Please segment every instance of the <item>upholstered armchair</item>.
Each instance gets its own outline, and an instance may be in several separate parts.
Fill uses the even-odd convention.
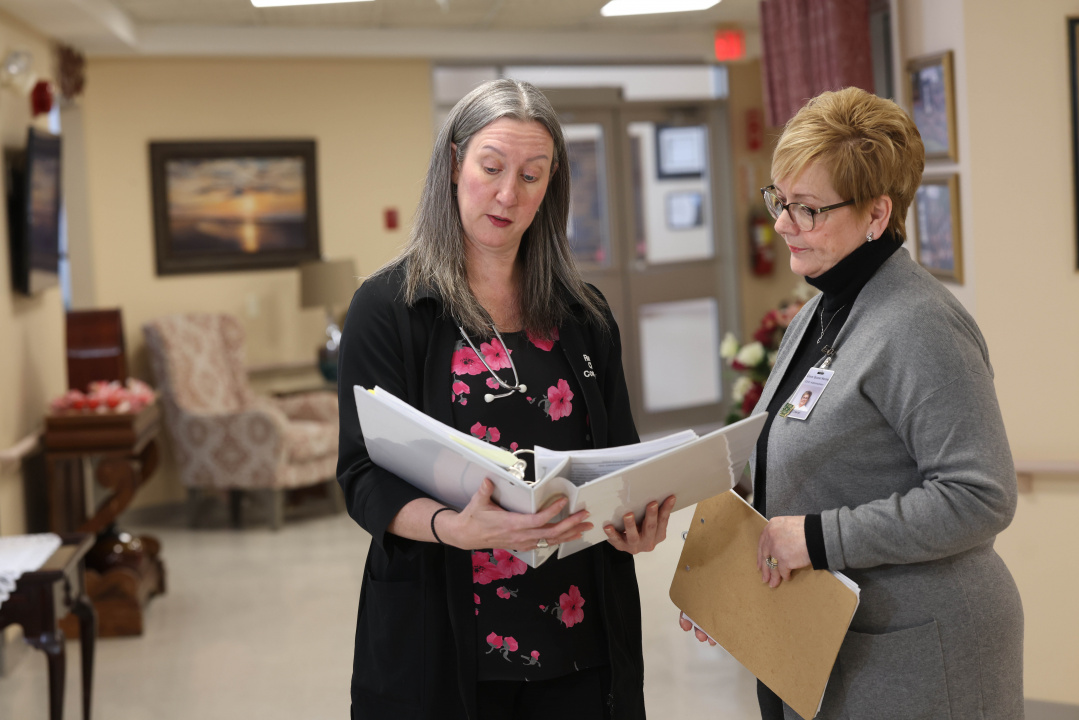
[[[143,326],[164,412],[166,429],[178,464],[181,481],[188,488],[190,520],[195,523],[200,490],[230,490],[234,523],[238,524],[240,491],[268,491],[272,499],[274,529],[280,528],[283,518],[285,491],[327,481],[333,484],[329,492],[338,499],[335,477],[339,426],[337,397],[331,392],[312,392],[277,398],[255,396],[248,385],[244,357],[244,333],[239,321],[228,315],[190,314],[163,316]]]

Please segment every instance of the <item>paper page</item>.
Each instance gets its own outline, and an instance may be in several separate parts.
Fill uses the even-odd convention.
[[[537,480],[545,479],[551,476],[553,470],[565,459],[569,459],[569,472],[567,479],[579,486],[598,478],[618,471],[628,466],[652,457],[693,440],[699,436],[692,430],[688,429],[680,432],[646,442],[630,445],[607,448],[573,451],[556,451],[538,446],[534,447],[535,455],[534,461]]]

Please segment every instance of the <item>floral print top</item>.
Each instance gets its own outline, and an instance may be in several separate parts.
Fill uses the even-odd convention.
[[[473,551],[473,586],[479,654],[478,675],[479,680],[544,680],[607,663],[607,650],[590,551],[581,551],[561,560],[554,556],[534,570],[505,549]],[[592,446],[586,411],[577,381],[562,351],[556,329],[550,338],[533,337],[523,332],[501,334],[506,346],[496,338],[470,338],[492,370],[509,385],[515,384],[509,356],[517,370],[519,381],[528,387],[524,394],[517,392],[486,402],[483,396],[506,393],[463,338],[458,340],[452,358],[452,398],[455,427],[508,450],[531,449],[536,445],[559,450],[579,449]],[[525,455],[529,480],[533,475],[530,453]]]

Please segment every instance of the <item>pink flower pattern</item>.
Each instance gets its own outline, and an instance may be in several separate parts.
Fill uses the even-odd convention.
[[[568,593],[561,594],[559,601],[561,612],[561,620],[567,628],[572,627],[584,619],[584,613],[582,608],[585,602],[576,585],[571,585]]]
[[[547,411],[552,421],[556,421],[561,418],[569,416],[572,411],[572,405],[570,401],[573,399],[574,395],[566,380],[559,378],[557,386],[548,387],[547,402],[548,404]]]
[[[586,642],[590,632],[568,630],[584,622],[582,587],[587,594],[590,584],[570,584],[568,592],[561,593],[546,582],[523,580],[516,588],[503,584],[510,578],[526,575],[528,566],[508,550],[497,549],[472,551],[475,614],[479,623],[481,600],[487,598],[478,636],[487,640],[487,655],[500,654],[503,660],[526,667],[541,667],[540,656],[550,650],[543,642],[560,642],[548,639],[551,630],[542,630],[531,621],[522,622],[519,628],[513,619],[519,613],[530,613],[534,616],[550,616],[551,627],[571,632],[577,643]],[[479,354],[459,340],[452,356],[451,402],[465,407],[474,390],[480,397],[501,387],[481,361]],[[537,383],[538,389],[546,385],[542,380],[556,383],[537,394],[521,398],[543,415],[544,423],[572,416],[574,394],[570,380],[551,371]],[[504,435],[504,430],[512,434],[520,431],[510,422],[497,420],[483,409],[491,406],[477,401],[467,416],[471,436],[517,451],[521,444]],[[527,341],[532,345],[522,345],[523,338],[506,336],[511,345],[524,354],[518,363],[550,362],[536,354],[552,352],[559,340],[557,328],[547,337],[527,333]],[[510,350],[496,337],[479,344],[479,353],[493,371],[510,369]],[[546,660],[559,668],[565,661],[558,651],[554,656],[547,655]],[[558,425],[564,435],[573,427],[571,423]],[[536,599],[556,600],[537,606]],[[490,424],[492,420],[503,426],[503,431]],[[573,581],[576,576],[572,574],[561,582]]]
[[[496,338],[489,343],[481,343],[480,350],[483,354],[486,361],[491,370],[507,369],[511,367],[508,352],[501,342]]]

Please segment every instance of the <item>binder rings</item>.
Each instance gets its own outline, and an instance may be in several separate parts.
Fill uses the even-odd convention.
[[[631,511],[640,519],[648,503],[676,495],[676,510],[731,489],[748,461],[766,415],[760,414],[700,437],[689,430],[648,443],[598,450],[555,452],[536,447],[537,482],[529,483],[523,479],[524,463],[515,455],[438,422],[380,388],[371,391],[354,386],[357,408],[367,448],[373,461],[447,505],[461,510],[468,503],[486,476],[494,482],[493,500],[504,509],[526,513],[537,512],[558,496],[565,495],[570,501],[560,518],[586,508],[595,527],[578,540],[547,549],[514,553],[533,568],[557,553],[560,558],[607,539],[602,526],[609,524],[624,530],[623,516]]]
[[[683,613],[806,720],[814,717],[819,710],[834,661],[859,603],[858,586],[842,574],[808,568],[797,570],[775,589],[763,583],[756,562],[759,537],[768,521],[736,494],[729,491],[698,504],[670,589],[670,598]]]

